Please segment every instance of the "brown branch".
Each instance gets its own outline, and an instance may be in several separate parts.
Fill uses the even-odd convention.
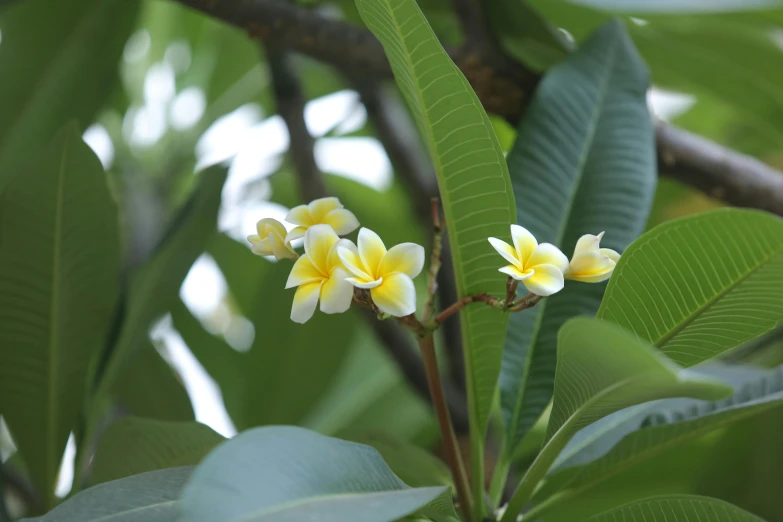
[[[727,149],[699,136],[659,122],[656,127],[656,139],[658,147],[658,162],[660,174],[675,179],[700,190],[710,196],[736,206],[757,208],[783,216],[783,173],[752,157]]]
[[[307,202],[323,197],[326,193],[324,178],[317,165],[314,155],[315,140],[308,131],[304,117],[305,106],[307,101],[297,74],[291,62],[291,56],[274,42],[268,41],[265,46],[272,90],[277,106],[277,111],[286,124],[289,134],[289,157],[294,167],[294,171],[298,178],[298,185],[302,201]]]
[[[417,354],[412,336],[396,323],[388,321],[378,321],[373,311],[362,310],[362,314],[374,330],[376,334],[407,380],[418,393],[427,400],[430,400],[427,380],[421,357]],[[443,383],[446,398],[454,425],[455,431],[461,434],[467,434],[469,429],[465,394],[456,388],[451,381],[447,380]]]
[[[484,54],[496,52],[500,47],[491,29],[488,17],[483,4],[483,0],[451,0],[454,11],[459,21],[465,45],[474,47]]]
[[[288,4],[285,0],[175,0],[186,5],[243,29],[256,38],[269,38],[288,48],[334,66],[349,75],[379,78],[391,77],[391,71],[380,44],[370,32],[363,28],[329,18],[317,11]],[[783,190],[778,179],[783,174],[751,158],[702,139],[688,139],[689,134],[660,122],[657,126],[656,139],[663,173],[701,190],[705,190],[737,206],[760,208],[783,215]],[[501,116],[513,125],[518,123],[540,78],[538,74],[525,68],[504,53],[485,55],[467,46],[459,49],[447,49],[452,58],[466,76],[487,111]]]
[[[431,335],[418,340],[425,370],[428,376],[429,390],[441,432],[447,461],[451,470],[457,491],[461,510],[464,515],[464,519],[471,522],[473,509],[471,491],[461,454],[447,406],[436,357],[433,338]],[[484,499],[475,499],[476,502],[480,502]]]
[[[430,267],[427,276],[427,300],[423,311],[422,322],[426,323],[434,313],[435,309],[435,294],[438,287],[437,277],[441,267],[442,239],[443,229],[440,217],[440,202],[439,198],[432,198],[431,202],[432,208],[433,230],[433,242]]]

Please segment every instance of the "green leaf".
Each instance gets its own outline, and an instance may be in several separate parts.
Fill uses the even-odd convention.
[[[731,386],[682,370],[643,341],[609,323],[579,317],[571,320],[562,327],[559,334],[558,360],[552,411],[547,432],[547,439],[573,431],[620,409],[652,400],[670,397],[688,397],[706,400],[718,400],[731,392]]]
[[[556,490],[561,490],[560,496],[572,496],[581,494],[615,475],[662,455],[673,448],[691,442],[708,433],[783,407],[783,380],[779,371],[746,386],[730,398],[716,402],[690,404],[679,411],[664,410],[650,414],[644,423],[649,425],[627,435],[602,457],[576,469],[567,469],[553,476],[551,480],[555,487],[545,486],[540,496],[551,494]]]
[[[138,354],[121,375],[114,388],[119,402],[134,415],[153,419],[175,421],[187,421],[195,419],[193,408],[180,376],[159,353],[150,340],[141,346]]]
[[[38,153],[34,164],[14,178],[6,187],[0,200],[0,409],[46,505],[51,506],[54,500],[53,491],[67,439],[78,418],[87,384],[88,365],[103,346],[117,296],[120,249],[116,206],[109,193],[103,168],[92,150],[83,142],[75,125],[67,125],[47,148]]]
[[[3,51],[0,55],[0,76],[6,79],[0,87],[0,192],[28,159],[36,156],[37,150],[51,140],[62,125],[72,119],[77,119],[83,129],[90,123],[115,85],[118,64],[127,38],[133,27],[139,5],[138,0],[59,0],[53,3],[47,0],[26,0],[9,6],[0,12]]]
[[[780,290],[780,282],[783,278],[783,220],[766,213],[752,210],[722,209],[665,223],[646,233],[629,247],[618,263],[598,313],[598,317],[618,324],[641,338],[649,341],[680,365],[690,366],[711,358],[769,331],[783,321],[783,294]]]
[[[710,361],[691,370],[734,386],[735,394],[727,399],[716,402],[707,402],[694,399],[664,399],[635,406],[621,410],[603,418],[579,431],[562,451],[553,465],[551,471],[575,467],[589,463],[605,455],[626,435],[652,423],[659,424],[666,422],[682,422],[752,400],[764,398],[783,389],[783,368],[772,371],[763,370],[755,367],[724,364],[716,361]]]
[[[178,517],[179,511],[177,500],[192,471],[191,467],[184,467],[150,472],[98,485],[87,489],[70,498],[43,516],[22,521],[32,522],[170,522]]]
[[[558,351],[554,398],[544,447],[528,471],[514,494],[502,522],[513,520],[529,498],[536,485],[577,430],[615,411],[652,400],[673,397],[688,397],[709,400],[718,400],[731,392],[730,386],[681,369],[643,341],[610,323],[582,317],[570,319],[561,329],[558,336]]]
[[[590,517],[586,522],[634,522],[641,520],[648,522],[664,522],[698,520],[708,520],[712,522],[764,522],[761,518],[724,501],[707,497],[691,495],[673,495],[667,496],[653,497],[633,502],[600,514]]]
[[[517,222],[529,230],[541,242],[553,243],[569,254],[582,234],[606,232],[602,245],[621,252],[643,232],[654,194],[656,173],[653,131],[646,100],[649,77],[645,66],[620,22],[611,22],[600,29],[575,53],[548,73],[538,88],[519,130],[517,142],[507,158],[517,205]],[[557,332],[568,318],[578,315],[595,315],[606,285],[568,282],[564,290],[528,310],[511,316],[500,379],[501,404],[507,431],[507,450],[511,455],[552,399],[557,347]]]
[[[366,432],[352,433],[341,433],[341,438],[368,445],[376,449],[393,472],[406,484],[412,487],[418,487],[452,485],[451,473],[447,465],[441,460],[421,448],[401,441],[393,436],[380,432]]]
[[[222,444],[198,466],[182,495],[182,511],[188,522],[213,521],[292,522],[316,518],[321,522],[390,522],[415,512],[442,495],[447,487],[410,488],[392,473],[377,451],[367,446],[331,438],[301,428],[277,426],[249,430]],[[449,519],[438,516],[437,521]]]
[[[485,4],[493,29],[505,48],[514,56],[527,66],[539,71],[544,71],[564,59],[572,47],[563,33],[546,21],[537,10],[525,2],[518,0],[487,0]]]
[[[101,436],[92,464],[91,480],[95,484],[119,479],[146,472],[176,467],[197,465],[212,449],[225,439],[207,426],[196,422],[172,422],[147,419],[136,417],[126,417],[113,422]]]
[[[497,266],[490,261],[498,258],[486,238],[505,235],[515,218],[514,199],[503,154],[486,113],[467,81],[442,48],[414,0],[357,0],[357,5],[366,24],[382,43],[390,62],[397,82],[413,114],[435,166],[453,258],[457,289],[460,296],[485,292],[501,296],[504,291],[504,278],[498,275]],[[471,428],[473,483],[477,493],[483,482],[483,441],[499,375],[503,341],[508,320],[506,315],[486,306],[472,306],[461,313],[461,322]]]
[[[222,187],[228,173],[222,168],[213,168],[200,173],[198,185],[190,199],[184,205],[150,259],[132,275],[126,304],[127,310],[117,344],[113,349],[100,383],[99,393],[110,390],[125,369],[142,350],[144,345],[149,339],[149,328],[154,321],[164,315],[177,300],[182,282],[196,258],[205,250],[207,243],[217,231],[217,215],[220,204]]]

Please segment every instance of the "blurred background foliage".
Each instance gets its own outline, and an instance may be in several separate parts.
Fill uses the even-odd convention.
[[[84,138],[102,160],[120,210],[123,279],[120,316],[111,335],[118,342],[115,357],[96,360],[93,365],[111,372],[104,407],[114,418],[128,414],[167,421],[199,419],[225,437],[253,426],[294,423],[328,434],[374,443],[411,486],[437,482],[414,474],[410,453],[397,451],[401,443],[437,449],[437,431],[428,406],[357,311],[329,318],[319,313],[303,327],[288,321],[291,292],[282,288],[289,267],[250,255],[245,239],[262,216],[280,217],[302,199],[288,153],[289,136],[276,108],[264,47],[241,31],[170,0],[3,0],[0,10],[0,189],[10,181],[1,174],[29,162],[68,120],[76,120]],[[624,0],[486,0],[494,32],[507,51],[535,70],[546,70],[610,16],[621,16],[650,69],[655,87],[649,98],[657,117],[783,169],[783,8],[767,1],[760,9],[724,9],[694,0],[661,3]],[[329,190],[390,244],[411,240],[426,245],[431,228],[411,198],[410,172],[394,172],[353,83],[328,66],[298,54],[293,58],[307,102],[304,120],[316,140],[315,156]],[[619,504],[631,475],[651,491],[707,494],[722,498],[773,520],[783,520],[783,500],[777,491],[783,479],[777,434],[783,429],[783,411],[772,410],[751,424],[719,431],[614,478],[567,506],[576,513],[586,504]],[[0,422],[0,450],[10,511],[20,514],[41,509],[9,433]],[[661,179],[649,225],[722,205],[718,201],[670,179]],[[444,44],[458,44],[462,38],[450,1],[420,0],[421,8]],[[768,368],[783,362],[783,347],[779,333],[729,355]],[[361,25],[354,2],[299,0],[301,4]],[[73,436],[65,455],[56,494],[66,496],[74,473]],[[381,94],[399,114],[403,138],[414,131],[395,90],[385,89]],[[518,458],[523,464],[539,446],[545,424],[539,422]],[[502,146],[508,151],[516,130],[492,116]],[[432,476],[444,476],[438,462],[423,469]]]

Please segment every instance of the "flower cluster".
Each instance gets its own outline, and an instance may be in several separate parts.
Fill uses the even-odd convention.
[[[424,262],[424,248],[414,243],[403,243],[387,250],[379,235],[365,227],[359,230],[357,243],[339,236],[351,233],[360,225],[354,214],[344,208],[337,198],[331,197],[317,200],[291,209],[285,220],[297,226],[286,234],[283,224],[272,219],[263,219],[257,223],[258,234],[248,237],[253,252],[259,255],[273,256],[279,259],[296,259],[285,288],[297,288],[293,301],[290,319],[302,324],[312,317],[319,302],[321,311],[328,314],[346,312],[354,299],[355,290],[369,292],[372,306],[382,313],[397,317],[403,317],[414,313],[416,308],[416,292],[412,280],[421,272]],[[296,253],[291,242],[304,237],[304,254],[299,257]]]
[[[497,238],[489,238],[489,242],[506,261],[510,264],[498,270],[516,281],[521,282],[531,294],[545,297],[560,291],[564,286],[566,279],[590,283],[605,281],[610,277],[620,256],[616,251],[598,247],[604,231],[597,235],[585,234],[578,240],[571,261],[555,246],[548,243],[539,244],[533,235],[526,229],[518,225],[511,225],[511,235],[513,246]]]
[[[252,252],[257,255],[296,260],[286,283],[286,288],[296,288],[291,311],[291,320],[302,324],[311,318],[320,302],[320,311],[329,314],[346,312],[353,301],[372,309],[380,315],[402,318],[419,333],[426,332],[469,303],[482,301],[501,310],[514,312],[532,306],[542,298],[562,290],[567,279],[591,283],[609,279],[620,256],[616,251],[599,247],[603,232],[598,235],[586,234],[579,239],[570,261],[554,244],[539,243],[529,231],[518,225],[510,225],[512,244],[493,237],[488,241],[509,264],[498,270],[508,276],[508,291],[505,300],[483,294],[466,296],[433,319],[432,323],[424,324],[415,319],[416,295],[413,279],[421,273],[425,258],[423,246],[412,243],[403,243],[388,249],[376,233],[366,228],[359,229],[356,243],[341,237],[359,228],[359,223],[354,214],[345,208],[336,197],[327,197],[291,209],[284,220],[296,226],[288,232],[283,224],[273,219],[262,219],[257,224],[257,234],[248,237]],[[516,288],[521,282],[531,294],[516,301]],[[303,238],[304,255],[299,256],[291,242]],[[429,276],[433,281],[437,271],[436,267]],[[438,267],[439,259],[432,266]]]

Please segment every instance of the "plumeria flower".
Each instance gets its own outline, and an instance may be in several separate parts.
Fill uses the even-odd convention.
[[[297,226],[289,232],[285,240],[289,242],[298,239],[304,236],[309,227],[319,224],[325,224],[331,226],[338,235],[345,235],[355,230],[359,226],[359,222],[353,213],[343,207],[338,198],[334,197],[327,197],[315,200],[306,205],[302,205],[292,208],[286,216],[284,220]]]
[[[347,241],[338,246],[338,255],[345,267],[353,276],[348,278],[349,282],[358,288],[369,289],[373,302],[383,312],[392,316],[401,317],[414,313],[416,309],[416,293],[412,279],[420,273],[424,264],[424,250],[422,246],[412,243],[402,243],[387,250],[379,236],[374,232],[366,228],[361,228],[358,235],[358,247]]]
[[[561,290],[564,286],[564,277],[563,273],[568,267],[568,258],[555,246],[548,243],[538,244],[534,236],[526,229],[517,225],[511,225],[511,234],[514,246],[494,237],[488,239],[491,245],[511,264],[498,270],[508,275],[514,279],[522,282],[529,292],[541,296],[549,296]]]
[[[577,242],[573,256],[565,275],[567,279],[591,283],[602,282],[610,277],[621,255],[613,250],[605,248],[599,248],[599,244],[604,232],[597,235],[585,234]]]
[[[293,249],[290,244],[285,238],[286,234],[286,230],[283,224],[276,220],[271,218],[264,218],[257,222],[257,234],[246,237],[251,244],[252,253],[262,256],[273,256],[278,259],[297,259],[298,255]]]
[[[304,237],[304,253],[294,264],[286,284],[286,288],[298,287],[295,293],[290,317],[294,322],[304,323],[312,317],[320,297],[320,308],[322,312],[329,314],[345,312],[350,306],[353,296],[353,286],[346,279],[349,275],[342,266],[337,254],[338,245],[342,242],[351,243],[347,240],[341,240],[329,225],[320,224],[309,227]]]

